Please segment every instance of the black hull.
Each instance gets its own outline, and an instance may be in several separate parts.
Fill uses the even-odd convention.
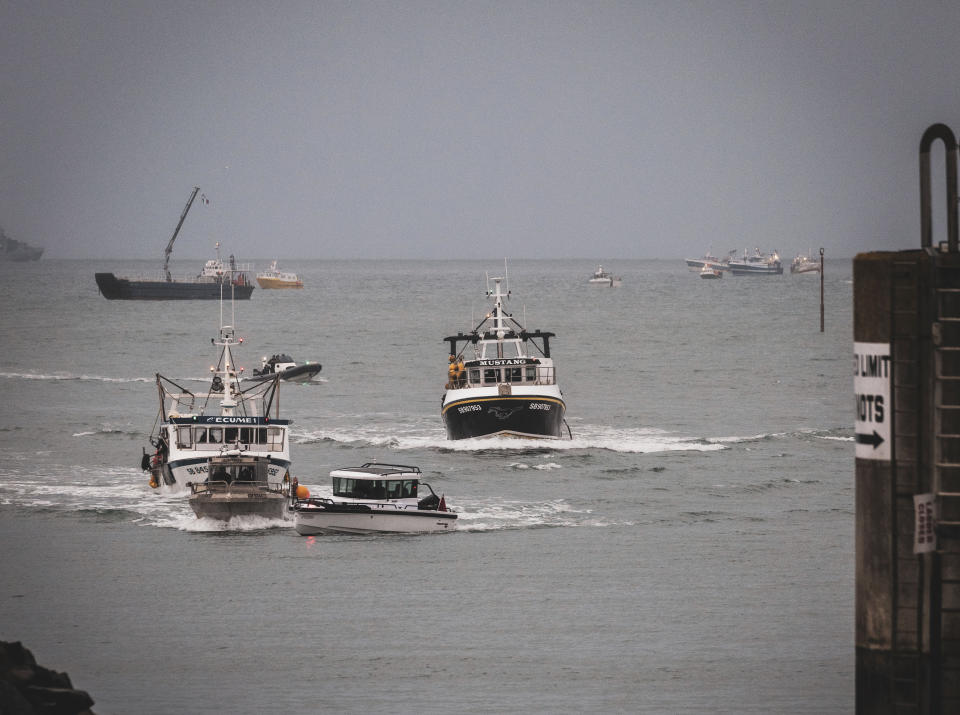
[[[156,281],[134,280],[116,277],[113,273],[95,273],[96,281],[101,294],[106,298],[112,300],[195,300],[199,299],[214,300],[221,298],[221,283],[209,281]],[[254,286],[248,283],[240,285],[223,285],[223,297],[241,299],[250,299]]]
[[[442,414],[448,439],[452,440],[499,435],[549,439],[561,439],[565,409],[563,401],[555,397],[531,395],[515,396],[477,397],[454,401],[444,408]]]
[[[281,380],[292,382],[306,382],[314,378],[320,372],[322,368],[320,363],[309,363],[281,371],[279,374]],[[246,378],[254,381],[272,379],[276,373],[269,372],[267,373]]]

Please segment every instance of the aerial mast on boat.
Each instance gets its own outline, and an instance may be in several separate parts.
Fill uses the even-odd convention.
[[[182,213],[174,232],[165,249],[165,257],[164,270],[167,282],[171,282],[172,279],[168,268],[173,246],[186,217],[200,189],[199,187],[194,187],[190,197]]]

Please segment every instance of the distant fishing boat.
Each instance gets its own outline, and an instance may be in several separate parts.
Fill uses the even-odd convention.
[[[169,261],[173,246],[189,211],[199,191],[199,187],[194,187],[173,234],[165,249],[165,258],[162,275],[152,278],[132,278],[118,277],[111,273],[104,272],[94,274],[100,293],[106,298],[112,300],[177,300],[230,298],[239,299],[249,299],[254,287],[246,274],[253,266],[237,264],[232,254],[229,259],[229,267],[225,266],[220,257],[220,242],[216,243],[217,258],[207,261],[201,273],[194,278],[174,279],[169,270]]]
[[[745,251],[742,260],[730,260],[729,265],[730,272],[735,276],[748,275],[779,275],[783,273],[782,263],[777,252],[764,254],[757,248],[751,256]]]
[[[303,283],[300,277],[295,273],[279,271],[278,262],[274,260],[269,270],[257,274],[256,279],[259,286],[264,289],[303,288]]]
[[[805,254],[799,254],[792,260],[790,268],[791,273],[810,273],[815,272],[819,273],[821,270],[821,265],[820,261],[810,257],[809,253]]]
[[[1,226],[0,229],[0,262],[22,262],[39,260],[44,251],[44,248],[35,247],[7,236]]]

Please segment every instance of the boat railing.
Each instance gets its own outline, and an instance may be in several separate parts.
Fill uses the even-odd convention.
[[[503,384],[524,385],[556,385],[556,368],[552,366],[536,366],[535,371],[527,372],[529,365],[519,367],[475,367],[467,368],[462,375],[449,382],[447,389],[456,388],[469,388],[486,387]]]
[[[166,274],[163,270],[153,272],[148,272],[131,275],[123,275],[122,277],[131,281],[154,282],[168,282]],[[170,282],[184,282],[195,283],[198,277],[197,273],[187,273],[180,275],[171,274]],[[254,271],[254,264],[238,264],[234,270],[234,274],[247,273]],[[227,275],[231,272],[229,269],[225,269],[223,274]],[[210,279],[214,276],[206,276]]]
[[[216,492],[220,493],[229,491],[234,488],[240,487],[247,488],[255,488],[259,491],[264,492],[269,492],[286,495],[286,488],[280,483],[265,482],[257,480],[242,480],[238,479],[228,480],[219,480],[208,479],[202,482],[187,482],[193,494],[208,492],[212,493]]]

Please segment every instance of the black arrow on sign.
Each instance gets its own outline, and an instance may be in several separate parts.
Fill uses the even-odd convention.
[[[856,433],[856,444],[865,444],[872,445],[875,450],[885,440],[874,430],[872,434]]]

